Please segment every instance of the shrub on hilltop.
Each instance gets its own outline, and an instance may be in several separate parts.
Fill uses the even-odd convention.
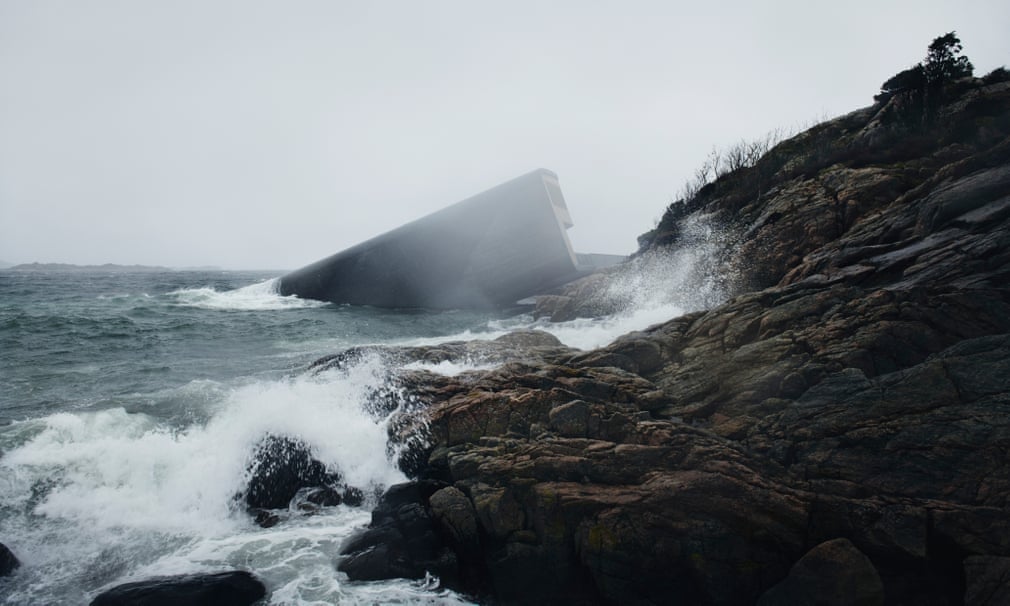
[[[919,95],[924,95],[931,91],[935,94],[943,88],[946,83],[958,79],[972,76],[974,67],[967,56],[962,55],[963,47],[955,32],[950,32],[934,39],[928,47],[925,60],[897,74],[883,83],[879,94],[874,97],[875,101],[886,102],[896,94],[907,92]]]

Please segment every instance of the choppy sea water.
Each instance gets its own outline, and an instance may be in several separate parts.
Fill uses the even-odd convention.
[[[270,529],[258,528],[233,498],[242,491],[253,447],[268,433],[296,437],[310,445],[316,457],[340,471],[349,485],[378,490],[405,479],[388,457],[385,422],[366,407],[367,393],[385,374],[373,359],[347,372],[308,374],[307,367],[317,358],[357,344],[419,344],[461,339],[491,339],[519,327],[547,329],[572,347],[590,348],[685,311],[684,297],[664,297],[610,318],[555,324],[538,323],[523,315],[509,317],[477,312],[394,311],[319,303],[276,295],[274,274],[251,272],[66,273],[0,271],[0,538],[23,563],[13,576],[0,582],[0,602],[14,604],[87,604],[101,589],[153,576],[242,568],[252,571],[269,586],[269,604],[468,604],[467,599],[438,587],[437,580],[352,583],[335,569],[340,542],[369,521],[368,507],[331,506],[314,515],[295,516]],[[451,374],[460,371],[460,365],[444,364],[429,370]]]

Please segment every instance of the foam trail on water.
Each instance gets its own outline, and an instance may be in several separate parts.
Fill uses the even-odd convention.
[[[465,372],[479,370],[488,370],[494,368],[496,364],[479,363],[462,360],[444,360],[437,363],[424,362],[420,361],[410,363],[401,367],[406,370],[425,370],[433,373],[451,377],[457,376]]]
[[[327,306],[326,302],[298,298],[294,295],[282,296],[279,292],[279,278],[274,278],[234,290],[220,291],[208,287],[177,290],[169,293],[178,305],[217,310],[267,311]]]
[[[674,304],[669,304],[632,310],[613,315],[595,319],[582,318],[558,323],[541,323],[530,325],[535,328],[551,333],[567,346],[587,350],[605,346],[621,336],[633,331],[641,330],[684,314],[684,309]]]

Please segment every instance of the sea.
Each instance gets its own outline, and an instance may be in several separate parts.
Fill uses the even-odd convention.
[[[367,359],[348,371],[309,372],[309,365],[320,357],[362,344],[416,345],[458,340],[491,339],[521,327],[550,331],[567,345],[586,350],[721,298],[718,284],[684,283],[695,261],[681,259],[655,276],[621,286],[633,304],[614,316],[552,324],[523,313],[399,310],[333,304],[278,295],[277,272],[235,271],[0,271],[0,539],[22,562],[13,575],[0,581],[0,604],[35,605],[87,604],[100,592],[118,584],[159,576],[241,569],[255,573],[269,588],[265,604],[471,604],[470,599],[442,588],[437,578],[352,583],[336,569],[341,542],[369,523],[369,508],[338,505],[307,515],[290,515],[272,529],[258,527],[235,498],[243,491],[254,449],[266,435],[284,435],[303,440],[321,460],[370,496],[406,479],[391,459],[385,419],[367,405],[367,394],[388,377],[380,361]],[[471,367],[463,360],[427,369],[454,375]],[[665,295],[642,298],[648,284]]]

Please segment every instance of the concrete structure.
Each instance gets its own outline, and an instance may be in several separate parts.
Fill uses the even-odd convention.
[[[597,268],[619,262],[624,258],[610,255],[579,255],[573,252],[565,230],[573,226],[555,173],[541,168],[281,277],[280,294],[334,302],[398,308],[490,308],[514,305],[517,301],[573,280]]]

